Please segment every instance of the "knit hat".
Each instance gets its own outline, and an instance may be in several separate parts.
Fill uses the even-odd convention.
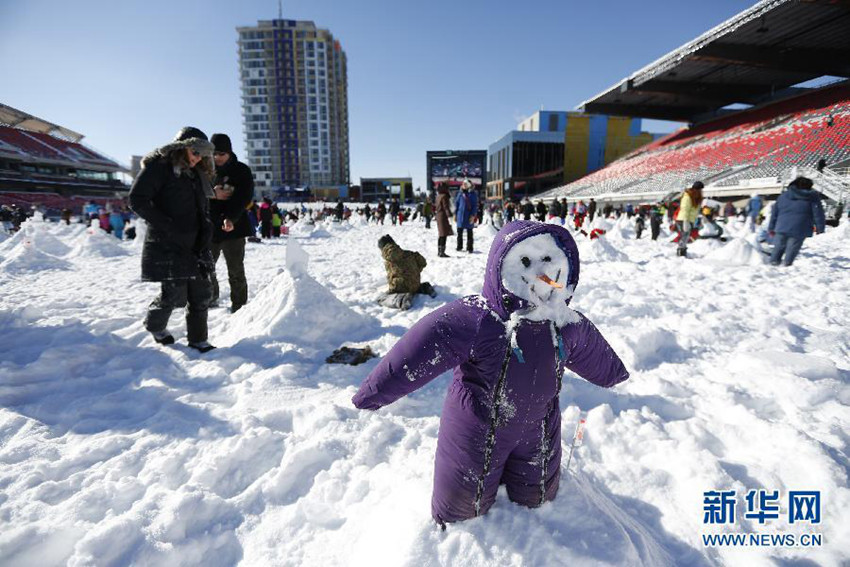
[[[211,141],[215,148],[216,152],[232,154],[232,146],[230,138],[226,134],[220,133],[216,133],[211,136]]]
[[[394,244],[395,242],[393,238],[389,235],[388,234],[381,237],[378,242],[378,245],[381,249],[385,246],[389,244]]]

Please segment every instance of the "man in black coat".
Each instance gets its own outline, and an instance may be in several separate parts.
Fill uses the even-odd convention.
[[[398,216],[400,209],[400,205],[397,197],[393,197],[389,207],[389,213],[391,220],[392,225],[396,225],[398,220]]]
[[[212,136],[211,140],[215,148],[213,156],[216,166],[215,195],[210,201],[210,216],[213,228],[212,244],[211,248],[213,261],[217,263],[219,256],[224,255],[230,286],[231,312],[235,312],[247,303],[248,289],[244,266],[245,238],[255,234],[247,214],[247,209],[252,202],[254,193],[254,184],[252,172],[248,166],[240,161],[233,152],[230,138],[225,134],[217,133]],[[211,274],[212,292],[212,306],[219,301],[219,285],[214,269]]]
[[[142,253],[142,280],[161,282],[161,293],[150,305],[144,324],[159,344],[172,344],[175,338],[165,329],[173,309],[188,306],[186,317],[189,346],[204,353],[214,348],[207,340],[207,310],[211,295],[209,273],[214,268],[209,248],[212,231],[208,213],[208,199],[212,192],[210,180],[214,172],[212,157],[213,146],[202,131],[193,127],[185,127],[179,132],[173,142],[154,151],[142,160],[142,169],[134,181],[129,194],[130,205],[133,211],[147,222],[148,227]]]

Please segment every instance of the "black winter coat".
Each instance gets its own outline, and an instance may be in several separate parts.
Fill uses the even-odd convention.
[[[146,281],[161,281],[199,277],[198,256],[203,250],[209,248],[212,230],[208,214],[208,200],[198,173],[194,171],[183,171],[178,174],[173,164],[167,158],[160,156],[148,162],[135,179],[129,194],[130,207],[140,217],[147,221],[148,227],[142,254],[142,279]]]
[[[216,177],[214,185],[222,185],[226,183],[234,187],[234,191],[230,198],[226,200],[211,199],[209,205],[213,232],[212,241],[217,242],[233,239],[254,236],[255,232],[247,214],[246,209],[253,199],[254,191],[254,182],[252,172],[247,165],[239,161],[235,154],[231,154],[231,158],[222,166],[216,168]],[[230,219],[234,226],[234,231],[226,232],[221,228],[225,219]]]

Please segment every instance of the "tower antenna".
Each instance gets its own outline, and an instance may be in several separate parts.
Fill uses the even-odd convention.
[[[278,0],[279,14],[279,19],[283,20],[282,15],[282,0]]]

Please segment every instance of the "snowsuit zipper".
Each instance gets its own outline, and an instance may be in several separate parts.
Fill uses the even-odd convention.
[[[479,516],[481,499],[483,494],[485,479],[490,469],[492,458],[492,454],[495,443],[496,426],[499,418],[500,402],[504,388],[510,357],[513,352],[509,338],[499,377],[496,386],[490,412],[490,425],[484,451],[484,465],[482,473],[478,480],[474,504],[475,516]]]
[[[520,363],[524,363],[522,352],[518,347],[513,346],[514,335],[517,329],[513,329],[509,338],[499,377],[494,393],[490,414],[490,424],[484,450],[484,465],[482,473],[477,482],[476,495],[474,503],[475,516],[480,515],[480,505],[486,477],[490,470],[492,462],[492,454],[495,443],[496,432],[509,362],[511,354],[515,354]],[[541,490],[540,505],[545,501],[545,483],[547,472],[547,466],[551,451],[546,436],[548,421],[548,410],[541,423],[541,449],[540,460],[542,472],[541,479]],[[565,351],[559,328],[553,322],[552,327],[556,342],[555,346],[555,372],[557,381],[556,398],[560,393],[562,382],[562,374],[560,370],[560,363],[565,357]]]
[[[541,448],[540,461],[541,465],[540,498],[539,505],[543,504],[545,500],[546,488],[547,468],[552,449],[549,445],[549,441],[547,437],[548,420],[550,408],[543,419],[541,426]],[[555,339],[555,373],[557,381],[557,386],[555,399],[557,400],[562,386],[562,380],[561,361],[565,359],[566,355],[562,337],[558,328],[553,321],[552,325],[553,335]],[[556,402],[550,402],[551,405]]]

